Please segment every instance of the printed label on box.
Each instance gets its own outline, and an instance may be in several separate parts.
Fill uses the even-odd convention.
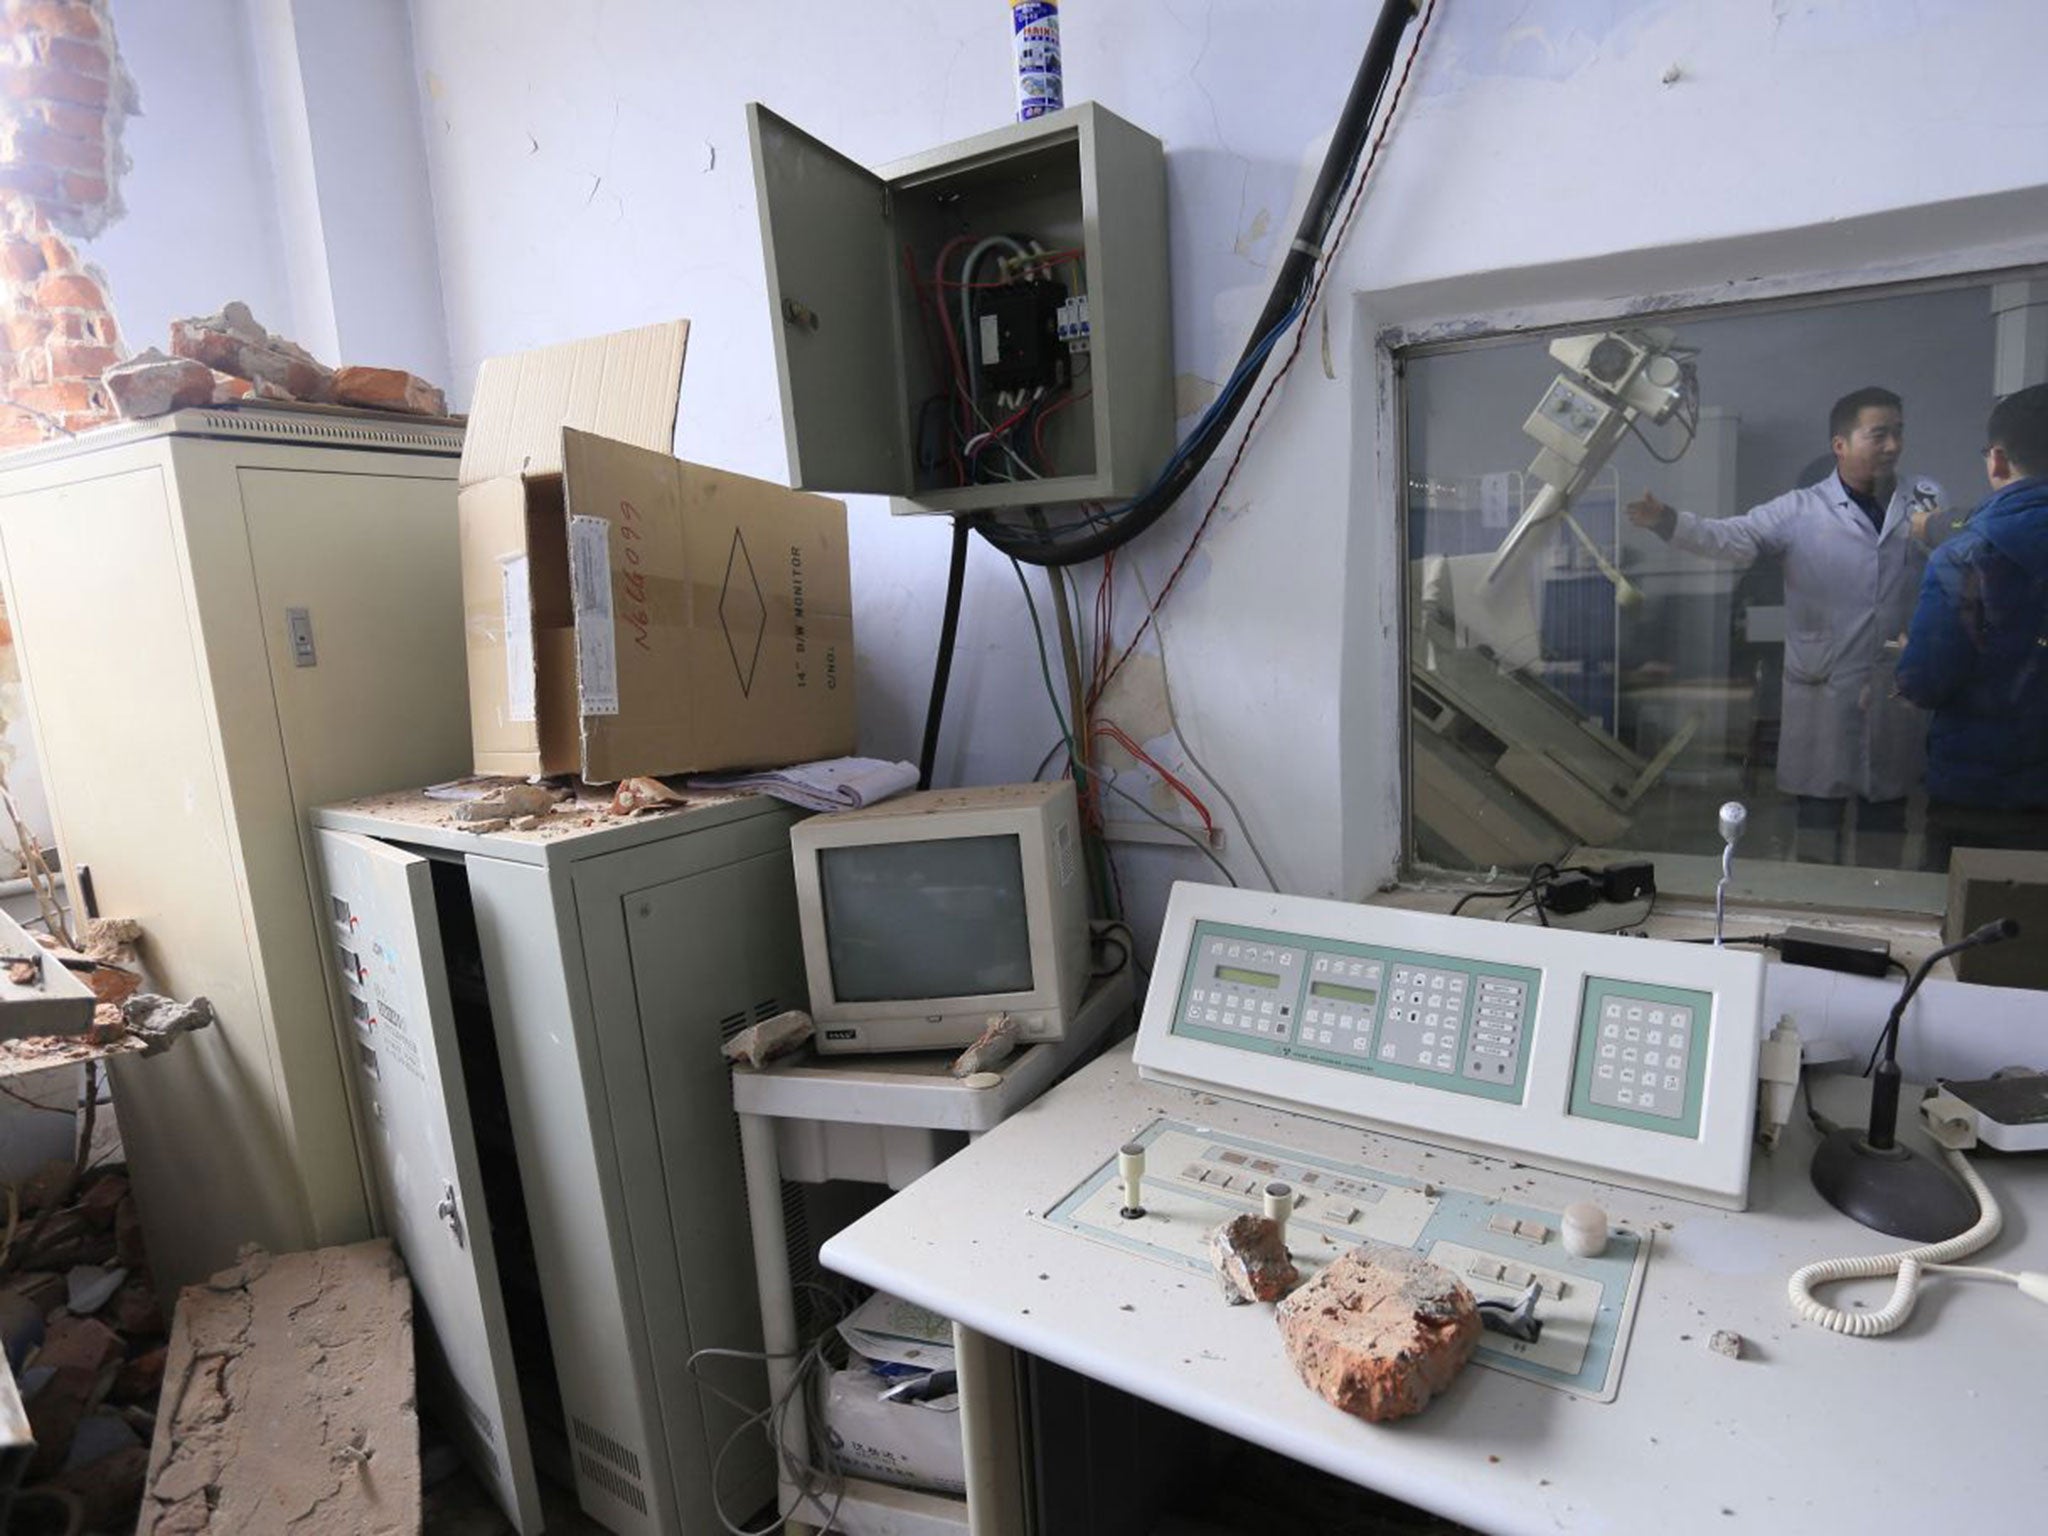
[[[522,553],[500,559],[507,691],[507,720],[532,723],[536,718],[536,685],[527,554]]]
[[[583,716],[620,714],[614,606],[609,553],[609,522],[599,517],[573,516],[568,520],[572,595],[577,642],[580,707]]]

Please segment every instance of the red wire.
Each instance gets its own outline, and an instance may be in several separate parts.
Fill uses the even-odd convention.
[[[1043,439],[1043,434],[1046,421],[1063,409],[1088,398],[1092,393],[1092,389],[1077,395],[1066,393],[1055,400],[1039,417],[1033,426],[1032,439],[1033,457],[1042,465],[1047,464]]]
[[[1181,780],[1148,754],[1122,729],[1107,721],[1096,721],[1093,727],[1093,734],[1110,737],[1135,759],[1151,769],[1168,787],[1188,804],[1201,819],[1205,835],[1213,835],[1214,823],[1210,812],[1197,795]]]
[[[1289,354],[1267,384],[1220,482],[1178,561],[1136,630],[1103,675],[1097,697],[1124,665],[1182,575],[1220,505],[1224,493],[1232,481],[1267,404],[1299,356],[1315,305],[1362,199],[1371,172],[1397,116],[1397,110],[1436,7],[1434,0],[1424,12],[1411,48],[1376,139],[1358,175],[1350,203],[1326,259],[1313,284]]]
[[[1032,408],[1033,402],[1028,402],[998,425],[988,429],[983,439],[969,454],[970,459],[978,454],[1024,417]]]
[[[924,319],[928,345],[938,340],[932,321],[934,315],[942,312],[943,306],[923,282],[914,262],[911,247],[906,243],[901,250],[906,275],[918,300]],[[947,456],[951,463],[956,484],[966,484],[966,474],[957,450],[957,439],[948,434]],[[946,356],[935,355],[934,362],[939,371],[945,371]],[[956,349],[953,354],[957,369],[958,355]],[[951,338],[948,334],[946,344],[951,349]]]

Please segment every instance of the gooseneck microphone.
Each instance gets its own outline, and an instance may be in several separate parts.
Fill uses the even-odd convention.
[[[1724,842],[1721,877],[1716,886],[1714,946],[1722,948],[1725,911],[1725,891],[1732,877],[1732,862],[1736,845],[1745,829],[1747,813],[1744,805],[1736,800],[1721,805],[1718,820],[1720,834]]]
[[[1869,1228],[1922,1242],[1942,1242],[1970,1228],[1978,1219],[1978,1201],[1971,1191],[1944,1167],[1896,1142],[1901,1075],[1896,1059],[1899,1030],[1905,1009],[1935,964],[1961,951],[2011,939],[2020,933],[2019,923],[2004,917],[1930,953],[1911,976],[1891,1010],[1879,1040],[1882,1056],[1874,1071],[1868,1129],[1841,1126],[1826,1134],[1810,1168],[1813,1184],[1832,1206]]]

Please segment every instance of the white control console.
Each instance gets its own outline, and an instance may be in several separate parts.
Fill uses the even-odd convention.
[[[1739,1210],[1746,1204],[1763,990],[1762,957],[1715,946],[1616,937],[1182,883],[1170,899],[1134,1054],[1143,1076]]]

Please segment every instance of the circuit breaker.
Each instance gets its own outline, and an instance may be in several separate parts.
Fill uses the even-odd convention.
[[[1164,153],[1158,140],[1091,102],[868,170],[756,103],[748,112],[792,484],[812,491],[888,494],[943,513],[1135,496],[1154,478],[1174,449]]]

